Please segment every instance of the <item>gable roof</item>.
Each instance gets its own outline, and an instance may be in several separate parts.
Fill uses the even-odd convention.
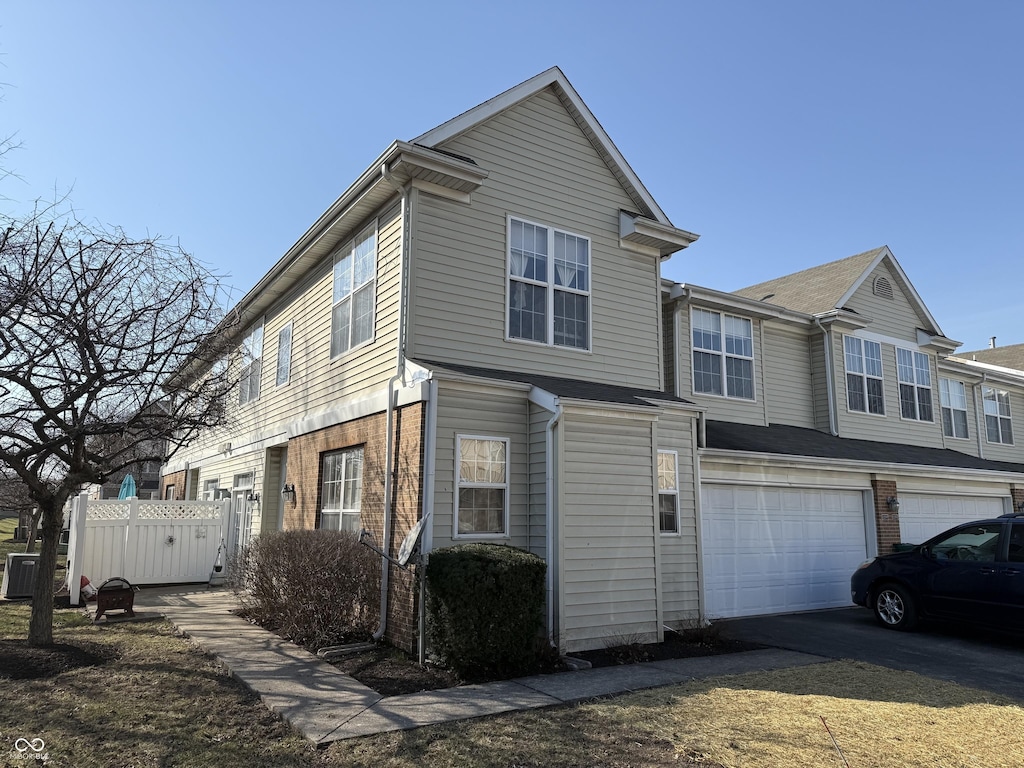
[[[886,245],[868,251],[734,291],[736,295],[757,300],[764,300],[791,310],[813,315],[818,315],[842,309],[880,263],[884,261],[896,277],[909,301],[930,325],[929,330],[940,336],[944,334],[905,273]]]
[[[817,458],[968,469],[1024,474],[1024,464],[988,460],[951,450],[837,437],[813,429],[784,425],[759,426],[708,420],[706,424],[706,444],[707,448]]]
[[[552,89],[643,215],[660,223],[673,226],[669,219],[637,176],[593,114],[559,68],[555,66],[492,98],[412,140],[411,143],[427,146],[432,148],[464,133],[533,96],[546,88]]]
[[[968,363],[975,362],[1016,371],[1024,371],[1024,344],[1013,344],[973,351],[959,352],[950,358]]]

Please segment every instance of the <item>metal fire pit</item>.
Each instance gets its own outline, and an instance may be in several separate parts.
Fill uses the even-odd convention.
[[[98,588],[96,598],[97,608],[94,621],[98,621],[108,610],[124,610],[127,616],[134,617],[133,603],[136,589],[125,579],[121,577],[113,577],[108,579]]]

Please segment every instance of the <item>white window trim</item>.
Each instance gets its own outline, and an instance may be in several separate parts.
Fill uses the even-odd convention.
[[[933,381],[931,357],[926,353],[907,347],[894,347],[894,354],[897,377],[897,398],[901,420],[905,421],[923,423],[934,423],[935,400],[934,393],[935,387],[931,384],[925,385],[917,383],[918,370],[916,355],[922,355],[926,358],[929,372],[929,380]],[[915,418],[903,415],[902,395],[898,388],[903,385],[914,387],[914,406]],[[905,352],[910,353],[914,378],[913,382],[903,381],[900,375],[900,368],[899,353],[901,349]],[[928,419],[921,418],[918,395],[918,389],[928,389],[932,407],[932,417]]]
[[[331,514],[338,513],[338,528],[329,530],[349,530],[344,527],[346,516],[356,515],[361,526],[362,485],[365,471],[365,446],[352,446],[342,448],[325,451],[320,455],[320,468],[321,475],[319,493],[319,502],[317,512],[317,530],[324,529],[323,522],[325,511],[324,506],[324,494],[325,482],[323,478],[323,467],[329,456],[344,455],[344,460],[341,476],[340,498],[343,505],[337,509],[325,510]],[[358,507],[349,508],[343,507],[345,489],[344,487],[347,464],[350,456],[359,451],[363,463],[360,469],[360,495],[358,501]]]
[[[262,368],[265,324],[262,318],[254,324],[243,338],[239,346],[239,362],[238,405],[243,406],[259,400],[262,389]],[[243,382],[247,382],[248,388],[244,398],[242,390]],[[252,387],[254,368],[255,370],[255,391]],[[258,333],[259,339],[257,350],[255,339]]]
[[[376,333],[377,275],[379,256],[379,220],[375,220],[361,230],[341,248],[334,252],[331,263],[331,306],[330,337],[328,347],[331,361],[343,359],[354,351],[374,342]],[[334,312],[336,307],[347,299],[354,303],[354,298],[359,289],[372,284],[371,314],[370,319],[371,327],[367,339],[336,353],[333,350],[334,324]],[[339,260],[346,255],[353,254],[357,243],[361,242],[372,229],[374,239],[373,256],[373,266],[370,279],[358,286],[353,285],[348,295],[340,300],[334,301],[334,292],[335,268]],[[352,324],[350,311],[349,339],[351,340]]]
[[[485,435],[467,434],[457,434],[455,441],[454,483],[453,506],[452,539],[476,539],[507,540],[511,538],[510,529],[510,496],[511,454],[510,438]],[[504,520],[503,524],[504,532],[498,533],[464,533],[459,531],[459,501],[460,491],[463,487],[470,488],[504,488]],[[505,446],[505,483],[501,484],[477,483],[463,483],[460,474],[462,440],[479,440],[499,442],[503,442]]]
[[[956,379],[952,379],[945,377],[939,377],[940,384],[939,388],[940,398],[940,424],[945,438],[957,440],[970,440],[970,422],[967,395],[967,387],[965,383]],[[950,435],[946,434],[943,420],[942,419],[942,411],[948,408],[951,412],[951,424],[955,433],[955,421],[952,417],[953,412],[962,411],[964,414],[964,421],[966,428],[968,434],[963,437],[959,437],[954,434]],[[951,401],[949,406],[942,403],[942,381],[952,384],[958,384],[963,391],[965,407],[962,409],[953,407]]]
[[[218,500],[217,493],[219,489],[219,478],[212,478],[204,480],[201,499],[209,501],[214,501]]]
[[[1013,438],[1009,442],[999,441],[995,442],[990,439],[988,435],[988,425],[987,423],[989,414],[985,410],[985,391],[988,390],[995,393],[997,406],[999,394],[1006,394],[1007,404],[1009,412],[1007,416],[997,415],[997,419],[1005,418],[1010,422],[1011,438],[1013,433],[1012,418],[1012,401],[1009,390],[1000,389],[992,386],[982,385],[982,414],[985,425],[985,435],[986,441],[989,445],[1000,446],[1013,446],[1015,443]],[[1000,423],[1000,435],[1002,438],[1002,428]]]
[[[659,481],[658,486],[658,505],[656,512],[658,529],[661,536],[670,537],[681,537],[681,529],[680,484],[678,457],[678,452],[674,450],[658,450],[657,455],[671,455],[674,466],[675,482],[675,488],[671,490],[661,490]],[[661,529],[661,519],[660,504],[662,496],[675,496],[675,531],[666,531]]]
[[[291,378],[291,366],[293,343],[293,321],[289,321],[278,330],[278,344],[275,369],[275,386],[279,387],[289,385]],[[285,377],[282,382],[281,378],[282,361],[281,356],[281,336],[287,328],[288,334],[288,355],[285,367]]]
[[[694,396],[726,399],[742,403],[757,404],[757,373],[755,349],[755,321],[751,318],[715,310],[704,307],[695,306],[691,307],[689,337],[690,352],[691,390]],[[721,328],[720,335],[722,349],[719,351],[693,346],[693,313],[697,310],[719,315]],[[701,352],[718,356],[720,360],[720,372],[722,384],[722,394],[718,394],[696,390],[696,371],[693,359],[693,352]],[[726,317],[749,321],[751,329],[751,347],[752,353],[750,357],[725,352],[725,338],[724,321]],[[726,362],[727,358],[733,358],[741,360],[749,360],[751,364],[751,372],[752,398],[747,398],[728,394],[727,366]]]
[[[594,263],[593,242],[591,238],[568,230],[509,214],[506,223],[506,260],[505,341],[592,355],[593,347],[593,303]],[[512,239],[511,234],[513,221],[547,229],[548,235],[548,280],[544,283],[528,278],[512,277]],[[546,302],[545,325],[546,341],[542,342],[524,338],[512,337],[510,333],[511,287],[513,280],[531,285],[546,287]],[[589,258],[588,271],[588,291],[582,291],[567,287],[556,287],[554,277],[554,236],[556,232],[587,241]],[[588,298],[587,337],[587,347],[582,348],[554,343],[554,294],[556,290],[576,295],[584,295]]]
[[[846,413],[879,418],[885,418],[887,414],[884,371],[882,342],[872,339],[863,338],[852,334],[844,334],[843,339],[843,355],[844,391],[846,395]],[[864,354],[864,344],[868,342],[878,344],[879,348],[879,361],[882,366],[882,376],[874,376],[867,373],[865,364],[863,373],[849,372],[846,357],[846,338],[857,339],[861,344],[861,361],[867,360]],[[865,410],[857,410],[850,407],[849,388],[847,375],[859,376],[864,380]],[[870,411],[868,403],[867,379],[870,379],[881,381],[882,397],[882,413],[877,413]]]

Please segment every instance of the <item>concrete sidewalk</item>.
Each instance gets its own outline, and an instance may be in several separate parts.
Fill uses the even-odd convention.
[[[557,673],[385,698],[306,651],[230,613],[239,604],[229,590],[200,587],[142,589],[135,597],[136,615],[141,619],[162,615],[218,661],[236,678],[259,695],[264,703],[315,744],[322,745],[339,740],[519,710],[532,709],[711,677],[820,663],[829,659],[811,654],[774,649]]]

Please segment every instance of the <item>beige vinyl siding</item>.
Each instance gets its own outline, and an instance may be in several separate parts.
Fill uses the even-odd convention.
[[[813,428],[826,432],[831,432],[829,394],[830,381],[827,375],[828,367],[825,354],[826,346],[823,333],[813,331],[809,339],[809,348],[811,371],[811,404],[813,419]]]
[[[954,373],[944,372],[940,368],[938,376],[963,383],[967,402],[967,419],[968,439],[950,437],[942,433],[941,408],[938,391],[938,383],[936,383],[936,418],[942,435],[943,447],[948,449],[975,456],[980,456],[979,445],[979,431],[983,442],[986,434],[983,421],[980,425],[976,414],[983,414],[983,408],[980,388]],[[1015,461],[1024,461],[1024,443],[1022,443],[1019,456]]]
[[[884,262],[878,265],[855,292],[845,307],[871,319],[869,330],[875,333],[889,336],[917,344],[917,328],[928,328],[929,324],[925,317],[917,312],[904,292],[900,282]],[[884,277],[892,287],[893,299],[884,298],[873,293],[874,281],[880,277]]]
[[[841,437],[942,448],[943,442],[935,355],[929,354],[931,375],[933,422],[928,422],[901,418],[895,346],[885,343],[881,343],[881,352],[885,406],[885,416],[856,411],[850,411],[848,407],[846,370],[843,335],[839,332],[833,332],[833,359],[836,370],[837,403],[839,432]]]
[[[646,642],[657,639],[659,627],[656,570],[657,524],[654,513],[655,485],[651,421],[576,413],[567,407],[562,420],[564,442],[561,500],[561,627],[563,644],[568,651],[598,648],[635,636]]]
[[[265,316],[259,398],[239,407],[236,392],[229,402],[232,419],[229,427],[206,433],[177,458],[191,461],[207,455],[220,444],[230,441],[237,445],[240,439],[264,439],[272,435],[284,436],[290,424],[311,414],[382,389],[395,370],[396,356],[402,225],[399,206],[393,204],[379,217],[374,332],[370,342],[334,359],[330,355],[331,320],[333,299],[333,258],[325,259],[292,291],[281,299]],[[292,326],[290,381],[282,386],[275,385],[279,330],[290,322]],[[365,222],[353,232],[360,232],[369,222]]]
[[[661,587],[663,607],[663,620],[669,624],[694,618],[699,612],[698,558],[693,447],[695,440],[696,419],[692,415],[672,410],[666,411],[660,416],[656,426],[657,431],[658,449],[676,451],[678,455],[678,470],[680,525],[679,535],[662,535],[659,542],[660,550]]]
[[[800,329],[789,329],[767,321],[764,325],[764,338],[763,368],[765,383],[764,399],[769,423],[811,428],[816,426],[812,381],[811,354],[807,332]]]
[[[535,404],[529,403],[529,441],[528,445],[529,471],[529,517],[527,550],[546,560],[547,554],[546,437],[546,424],[553,414]]]
[[[421,359],[467,363],[490,368],[518,370],[661,390],[658,332],[660,305],[659,265],[656,256],[642,256],[619,249],[619,209],[634,209],[629,198],[553,93],[547,90],[445,144],[444,149],[470,157],[490,174],[469,205],[424,194],[415,195],[417,231],[413,266],[416,289],[414,322],[411,329],[410,354]],[[507,303],[507,223],[509,215],[591,239],[591,348],[590,352],[505,340]]]
[[[282,459],[286,448],[276,448],[266,451],[265,470],[265,476],[262,484],[261,497],[261,534],[279,529],[283,502],[281,490],[283,486],[282,471]]]
[[[703,308],[696,304],[682,306],[679,313],[679,337],[677,343],[677,352],[679,356],[679,396],[692,400],[707,408],[707,418],[711,420],[760,425],[766,425],[766,418],[763,382],[763,360],[760,329],[761,321],[755,318],[750,318],[752,325],[754,400],[750,400],[697,393],[693,391],[693,354],[691,308]],[[740,317],[746,317],[741,313],[723,312]],[[721,311],[707,308],[711,311]]]
[[[488,387],[457,384],[441,381],[438,388],[433,531],[433,549],[471,541],[484,541],[507,544],[526,549],[528,545],[528,525],[531,493],[529,452],[530,444],[530,406],[525,392]],[[455,463],[457,435],[508,438],[510,461],[509,492],[509,537],[479,539],[471,537],[453,538],[457,477]]]

